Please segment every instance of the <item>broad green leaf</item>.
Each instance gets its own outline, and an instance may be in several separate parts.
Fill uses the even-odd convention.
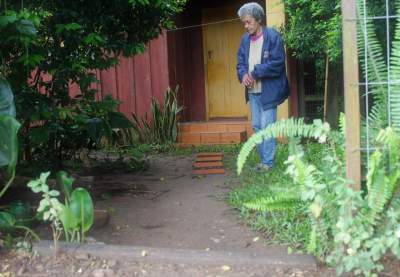
[[[74,230],[78,226],[78,222],[74,216],[73,215],[69,206],[61,204],[61,207],[59,213],[59,217],[62,224],[65,230],[70,231]]]
[[[5,79],[0,77],[0,115],[8,115],[16,117],[14,116],[16,115],[14,101],[14,96],[11,89],[9,84]]]
[[[82,188],[78,188],[73,191],[71,196],[70,207],[72,215],[74,218],[81,226],[84,232],[88,231],[91,227],[93,223],[94,217],[94,209],[92,199],[90,195],[86,189]]]
[[[17,163],[18,157],[18,139],[17,135],[20,127],[20,123],[12,116],[8,115],[0,115],[0,167],[7,166],[7,170],[10,175],[15,169]]]

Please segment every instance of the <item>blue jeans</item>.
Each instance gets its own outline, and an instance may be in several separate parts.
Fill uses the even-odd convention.
[[[261,99],[261,93],[253,94],[255,93],[249,93],[249,100],[251,108],[252,116],[252,127],[255,133],[266,128],[270,124],[274,123],[276,121],[277,111],[277,107],[266,110],[263,110]],[[276,142],[275,138],[270,138],[272,139],[263,140],[263,142],[257,146],[260,157],[262,163],[271,167],[274,165],[274,159],[276,147]]]

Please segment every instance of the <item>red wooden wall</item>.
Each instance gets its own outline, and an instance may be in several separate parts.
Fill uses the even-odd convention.
[[[97,100],[108,94],[121,101],[120,111],[129,117],[133,114],[144,116],[147,112],[150,116],[151,98],[155,98],[162,103],[167,87],[175,88],[179,84],[179,103],[185,107],[182,113],[181,121],[199,121],[205,119],[205,98],[202,36],[201,27],[187,31],[172,31],[164,34],[149,43],[144,53],[130,58],[121,57],[118,65],[103,71],[96,71],[96,75],[100,83],[92,86],[98,90]],[[71,97],[79,94],[79,89],[76,84],[72,84],[70,88]]]
[[[100,83],[92,85],[98,90],[97,99],[100,99],[108,94],[121,101],[119,110],[130,118],[133,113],[139,116],[144,116],[147,111],[150,115],[151,98],[154,97],[160,101],[163,101],[165,92],[169,85],[167,36],[164,34],[149,43],[144,53],[130,58],[121,57],[118,65],[103,71],[97,71],[96,75]],[[75,85],[71,85],[70,90],[71,95],[73,96],[79,93],[79,88]]]

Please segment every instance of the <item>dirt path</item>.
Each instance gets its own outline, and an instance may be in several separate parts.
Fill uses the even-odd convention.
[[[92,232],[91,236],[104,243],[158,247],[222,250],[236,250],[263,251],[265,248],[262,241],[256,233],[239,223],[237,213],[226,204],[225,198],[229,189],[225,183],[227,179],[225,175],[212,175],[201,178],[191,175],[193,157],[164,157],[151,159],[150,170],[143,174],[137,175],[103,176],[99,182],[114,182],[125,183],[132,186],[134,184],[143,189],[144,195],[126,192],[106,200],[97,201],[96,207],[112,211],[110,222],[107,227]]]
[[[287,250],[282,247],[265,246],[262,236],[241,223],[237,212],[226,203],[226,196],[230,189],[227,175],[208,176],[200,178],[191,174],[194,157],[158,156],[150,158],[150,170],[140,174],[99,175],[95,177],[92,193],[96,196],[95,208],[109,210],[111,215],[109,223],[104,227],[92,230],[89,235],[96,243],[86,249],[71,248],[61,261],[55,263],[45,255],[32,260],[12,258],[8,257],[8,261],[12,261],[8,269],[24,270],[23,276],[80,276],[200,276],[334,276],[333,272],[326,269],[315,270],[315,263],[310,257],[298,255],[287,255]],[[39,253],[50,253],[45,241],[43,246],[37,248]]]

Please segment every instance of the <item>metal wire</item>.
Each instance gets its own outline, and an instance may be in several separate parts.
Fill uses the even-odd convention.
[[[391,104],[390,106],[391,100],[391,73],[390,54],[390,34],[389,9],[389,5],[388,0],[386,0],[386,17],[387,15],[386,22],[386,27],[387,45],[386,43],[387,51],[387,75],[388,95],[388,125],[391,126]]]
[[[369,168],[370,162],[370,156],[372,152],[377,149],[371,144],[371,130],[369,129],[370,117],[369,109],[371,102],[369,97],[374,91],[370,91],[372,86],[378,85],[381,86],[387,86],[387,122],[389,127],[393,124],[392,120],[393,120],[391,105],[392,97],[394,92],[393,85],[400,85],[400,79],[393,79],[393,72],[391,66],[391,29],[390,27],[391,19],[400,18],[400,15],[390,15],[390,0],[385,0],[385,16],[369,16],[367,6],[366,0],[363,0],[363,7],[359,7],[363,9],[364,13],[362,18],[357,17],[349,20],[356,20],[364,23],[364,27],[358,30],[363,32],[365,52],[364,53],[365,70],[364,75],[365,80],[362,82],[351,84],[365,87],[365,94],[362,95],[365,99],[366,112],[365,110],[366,128],[365,132],[366,136],[366,143],[365,147],[358,149],[365,153],[367,160],[367,168]],[[369,79],[369,63],[371,51],[368,40],[367,23],[369,23],[373,20],[382,20],[385,19],[386,29],[386,64],[387,72],[386,80],[373,81]]]
[[[368,85],[398,85],[400,84],[400,80],[389,80],[391,81],[387,80],[389,81],[375,82],[369,82]],[[351,85],[361,86],[365,86],[368,84],[364,82],[360,82],[358,83],[354,83]]]
[[[190,29],[195,28],[199,28],[204,26],[213,25],[230,22],[238,21],[241,19],[239,18],[232,18],[234,19],[230,19],[213,22],[201,24],[196,25],[192,25],[181,27],[180,27],[173,29],[167,30],[167,32],[171,32],[176,31]]]
[[[220,24],[230,22],[238,21],[240,20],[241,19],[238,17],[233,18],[219,21],[212,22],[200,24],[195,25],[191,25],[187,26],[179,27],[172,29],[166,30],[167,32],[171,32],[183,30],[195,28],[199,28],[204,26]],[[277,14],[281,14],[281,12],[267,12],[266,15],[268,18],[268,15]]]
[[[367,15],[366,0],[363,0],[363,4],[364,24],[364,31],[363,29],[364,35],[364,39],[365,39],[364,43],[365,67],[365,79],[366,101],[366,134],[367,146],[366,144],[367,152],[367,168],[369,168],[370,160],[370,151],[369,146],[370,148],[369,127],[368,129],[369,123],[369,96],[368,98],[369,92],[369,88],[368,67],[368,43],[367,22]]]
[[[376,16],[359,18],[348,18],[344,20],[347,21],[364,21],[365,18],[368,20],[380,20],[393,19],[400,18],[400,15],[386,15],[384,16]]]

